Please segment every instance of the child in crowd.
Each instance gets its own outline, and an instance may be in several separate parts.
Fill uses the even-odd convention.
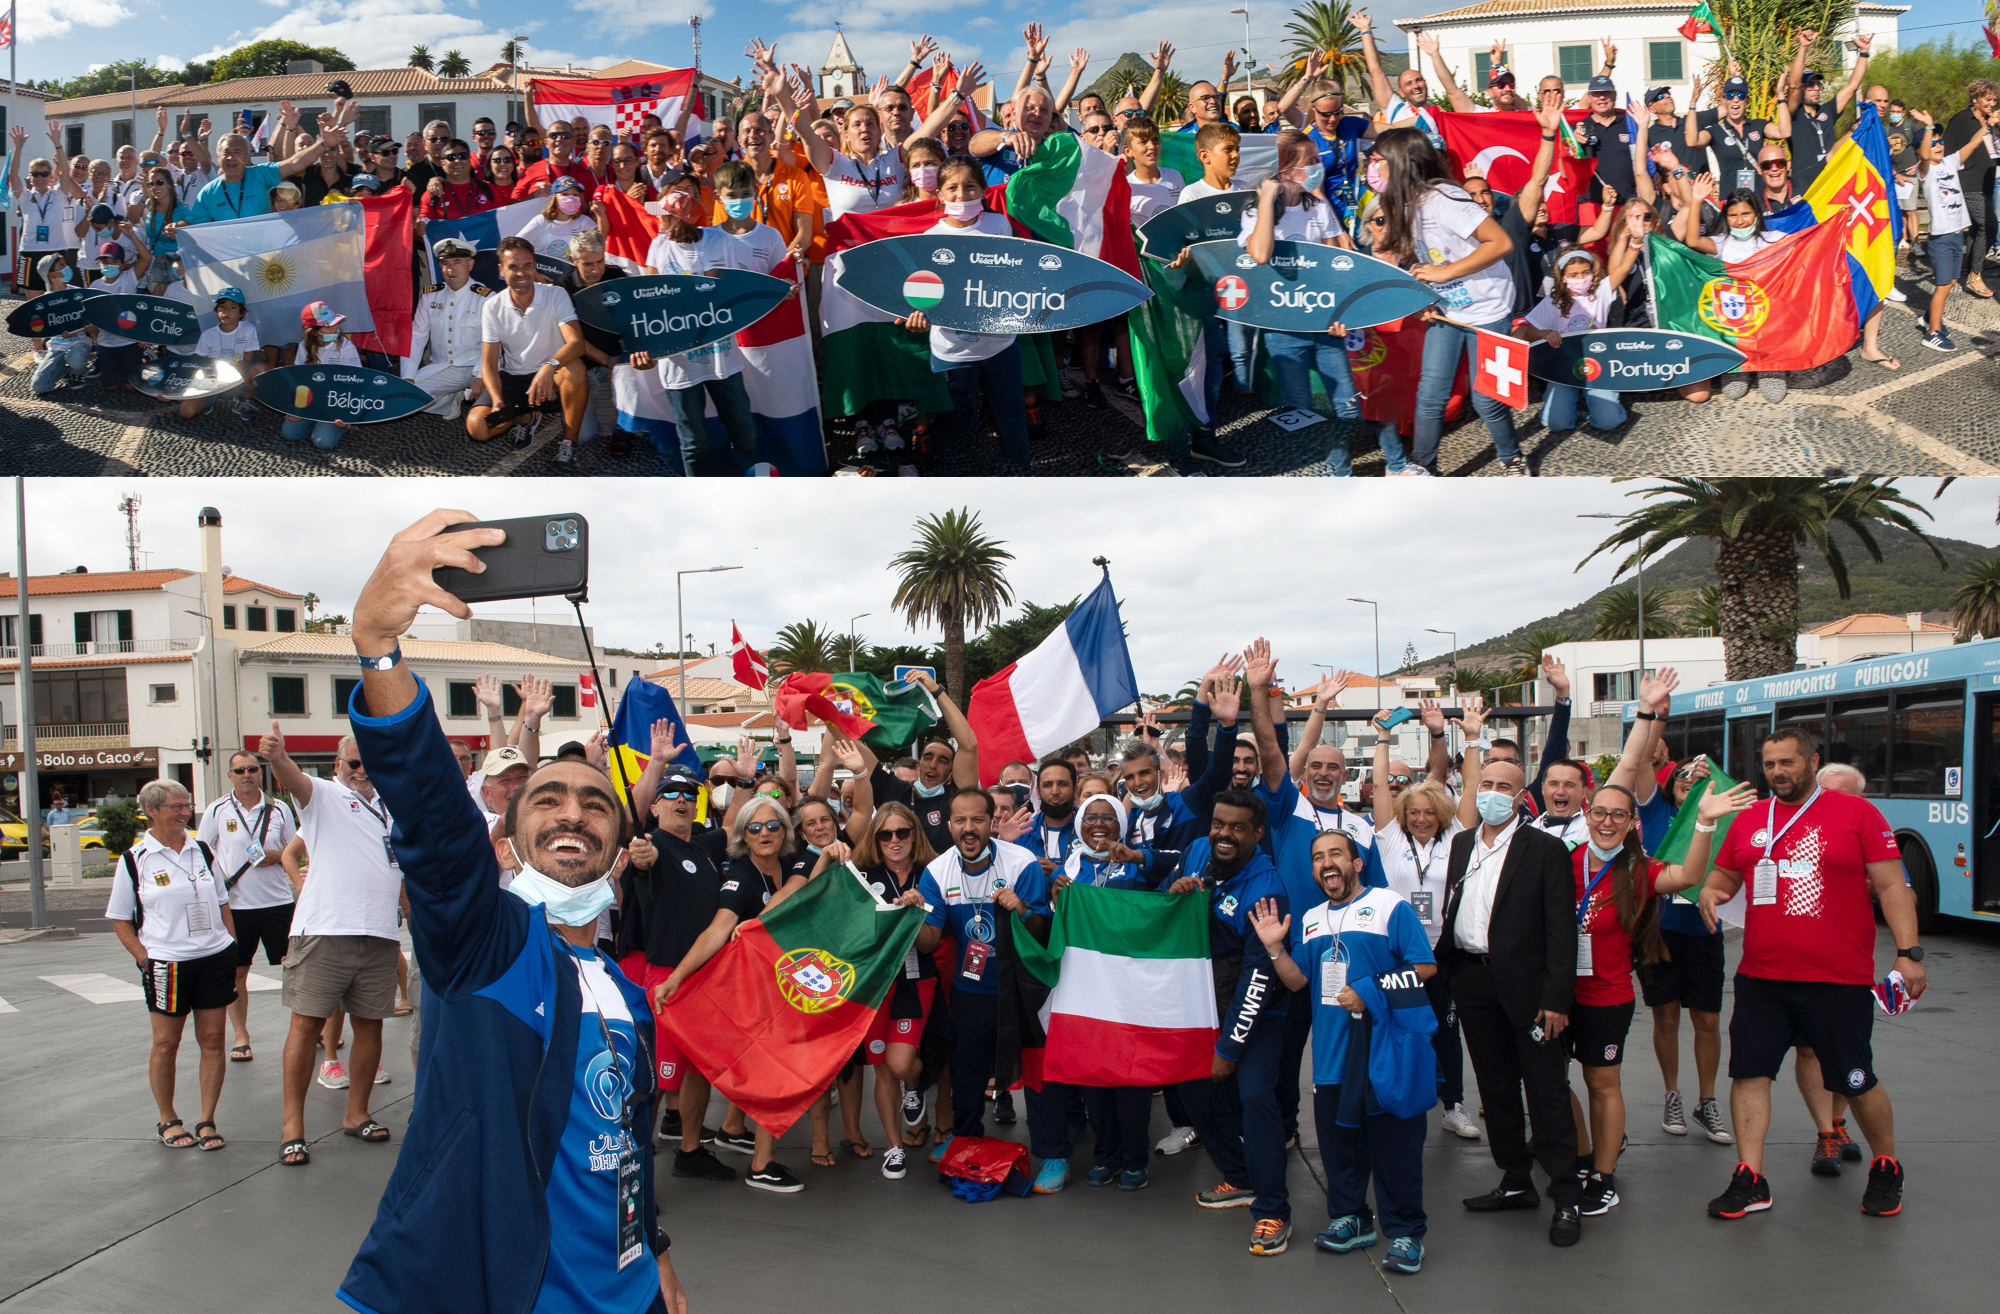
[[[265,369],[256,325],[247,319],[247,303],[244,293],[233,287],[225,287],[218,292],[213,306],[217,324],[203,330],[192,354],[205,358],[225,361],[237,368],[248,382]],[[211,409],[221,397],[206,399],[185,399],[179,403],[179,415],[185,419],[190,419]],[[248,398],[239,396],[232,408],[238,419],[247,421],[253,413]]]
[[[1513,330],[1514,336],[1530,342],[1543,341],[1560,348],[1564,335],[1609,328],[1612,309],[1619,303],[1618,289],[1595,254],[1578,244],[1561,249],[1553,263],[1554,284]],[[1541,420],[1552,433],[1578,428],[1578,387],[1550,381],[1546,388]],[[1587,388],[1582,390],[1590,424],[1605,434],[1619,427],[1627,415],[1618,392]]]
[[[360,368],[362,364],[359,353],[339,326],[346,318],[336,313],[324,301],[316,301],[302,308],[300,317],[303,333],[304,365],[342,365]],[[338,446],[349,426],[342,420],[316,421],[294,416],[286,419],[281,426],[281,435],[290,440],[302,440],[309,437],[316,448],[330,451]]]

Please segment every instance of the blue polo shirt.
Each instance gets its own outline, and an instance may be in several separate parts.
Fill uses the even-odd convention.
[[[269,191],[283,179],[278,163],[248,165],[241,180],[230,184],[219,175],[203,186],[188,207],[188,223],[216,222],[271,213]]]

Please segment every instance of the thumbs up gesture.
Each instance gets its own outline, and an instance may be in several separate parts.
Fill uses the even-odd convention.
[[[259,754],[268,762],[274,762],[286,757],[285,743],[281,726],[278,722],[273,721],[269,732],[261,737],[259,745]]]

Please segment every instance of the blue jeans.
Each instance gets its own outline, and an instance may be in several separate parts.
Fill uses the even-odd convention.
[[[1226,372],[1240,392],[1250,392],[1255,348],[1255,328],[1211,315],[1203,321],[1203,348],[1205,352],[1204,393],[1212,426],[1217,414]]]
[[[281,425],[281,435],[287,439],[297,441],[310,437],[314,447],[324,450],[332,450],[338,446],[347,431],[330,421],[313,421],[299,417],[287,417]]]
[[[1334,438],[1326,458],[1330,476],[1351,476],[1349,445],[1361,417],[1361,399],[1355,387],[1344,339],[1327,334],[1300,334],[1267,330],[1263,336],[1285,408],[1313,410],[1310,371],[1316,368],[1334,408],[1336,423]],[[1391,472],[1402,471],[1406,463],[1399,434],[1393,421],[1377,424],[1378,440]]]
[[[701,456],[709,444],[704,398],[712,401],[737,456],[740,469],[747,469],[755,460],[756,429],[745,384],[740,372],[725,378],[695,384],[682,388],[665,390],[679,439],[681,459],[686,477],[696,477]]]
[[[1360,1127],[1341,1126],[1336,1120],[1341,1087],[1333,1086],[1314,1088],[1315,1121],[1328,1188],[1328,1212],[1330,1219],[1354,1215],[1367,1219],[1378,1216],[1382,1232],[1392,1240],[1405,1237],[1421,1240],[1428,1229],[1423,1203],[1423,1149],[1427,1132],[1427,1115],[1404,1119],[1381,1113],[1364,1115]],[[1370,1210],[1366,1193],[1372,1176],[1377,1209]]]
[[[143,344],[134,342],[123,346],[114,347],[98,346],[97,353],[98,382],[105,387],[129,385],[137,374],[142,362]]]
[[[1117,1170],[1147,1169],[1152,1148],[1149,1142],[1151,1094],[1149,1089],[1136,1087],[1090,1087],[1084,1092],[1095,1137],[1095,1166]]]
[[[1417,394],[1412,453],[1418,463],[1428,466],[1435,462],[1443,431],[1444,415],[1461,359],[1476,369],[1477,334],[1448,323],[1433,321],[1428,326],[1423,351],[1421,377]],[[1474,410],[1485,423],[1500,460],[1509,461],[1521,454],[1513,428],[1512,411],[1505,404],[1474,389],[1469,396]],[[1510,332],[1511,318],[1477,326],[1501,334]]]
[[[31,392],[42,394],[52,391],[66,374],[72,383],[80,383],[84,377],[92,345],[88,337],[50,339],[46,353],[37,360],[30,377]]]
[[[1578,425],[1578,398],[1580,390],[1584,397],[1590,424],[1600,430],[1609,430],[1622,423],[1626,415],[1619,393],[1595,389],[1581,390],[1569,385],[1551,383],[1547,386],[1542,414],[1543,425],[1551,431],[1573,429]]]
[[[609,397],[611,371],[609,365],[586,365],[585,370],[589,391],[585,410],[576,441],[580,445],[591,442],[600,432],[599,408]]]
[[[1020,351],[1017,341],[998,354],[976,362],[956,364],[932,358],[933,371],[942,368],[955,408],[976,420],[978,395],[983,389],[993,416],[1008,473],[1021,478],[1032,475],[1023,388]]]

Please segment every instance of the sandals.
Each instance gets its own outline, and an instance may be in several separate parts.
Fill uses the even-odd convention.
[[[156,1134],[165,1147],[171,1149],[185,1149],[194,1147],[198,1142],[198,1138],[193,1134],[185,1130],[182,1120],[176,1119],[169,1122],[156,1124]],[[169,1134],[169,1128],[182,1128],[182,1130]]]
[[[343,1135],[371,1143],[387,1142],[391,1137],[390,1130],[372,1118],[353,1128],[343,1127]]]
[[[1891,372],[1900,371],[1901,363],[1898,358],[1891,356],[1886,356],[1878,358],[1869,358],[1864,356],[1860,358],[1869,363],[1875,364],[1884,369]]]
[[[226,1141],[220,1134],[214,1121],[206,1120],[196,1123],[195,1130],[199,1149],[203,1151],[214,1151],[226,1147]],[[202,1127],[210,1128],[209,1134],[201,1134]]]
[[[810,1154],[810,1161],[816,1166],[823,1168],[832,1168],[838,1165],[836,1157],[830,1150],[826,1152],[814,1152]]]
[[[248,1062],[254,1059],[251,1045],[247,1042],[232,1047],[229,1052],[229,1062]]]
[[[860,1159],[870,1159],[875,1153],[874,1147],[865,1141],[848,1141],[842,1140],[839,1144],[841,1148],[846,1150],[854,1157]]]
[[[391,1016],[399,1017],[408,1015],[413,1011],[411,1005],[406,1003],[397,1005],[392,1011]]]
[[[287,1140],[281,1146],[281,1165],[286,1166],[304,1166],[310,1162],[310,1154],[306,1143],[303,1139]]]

